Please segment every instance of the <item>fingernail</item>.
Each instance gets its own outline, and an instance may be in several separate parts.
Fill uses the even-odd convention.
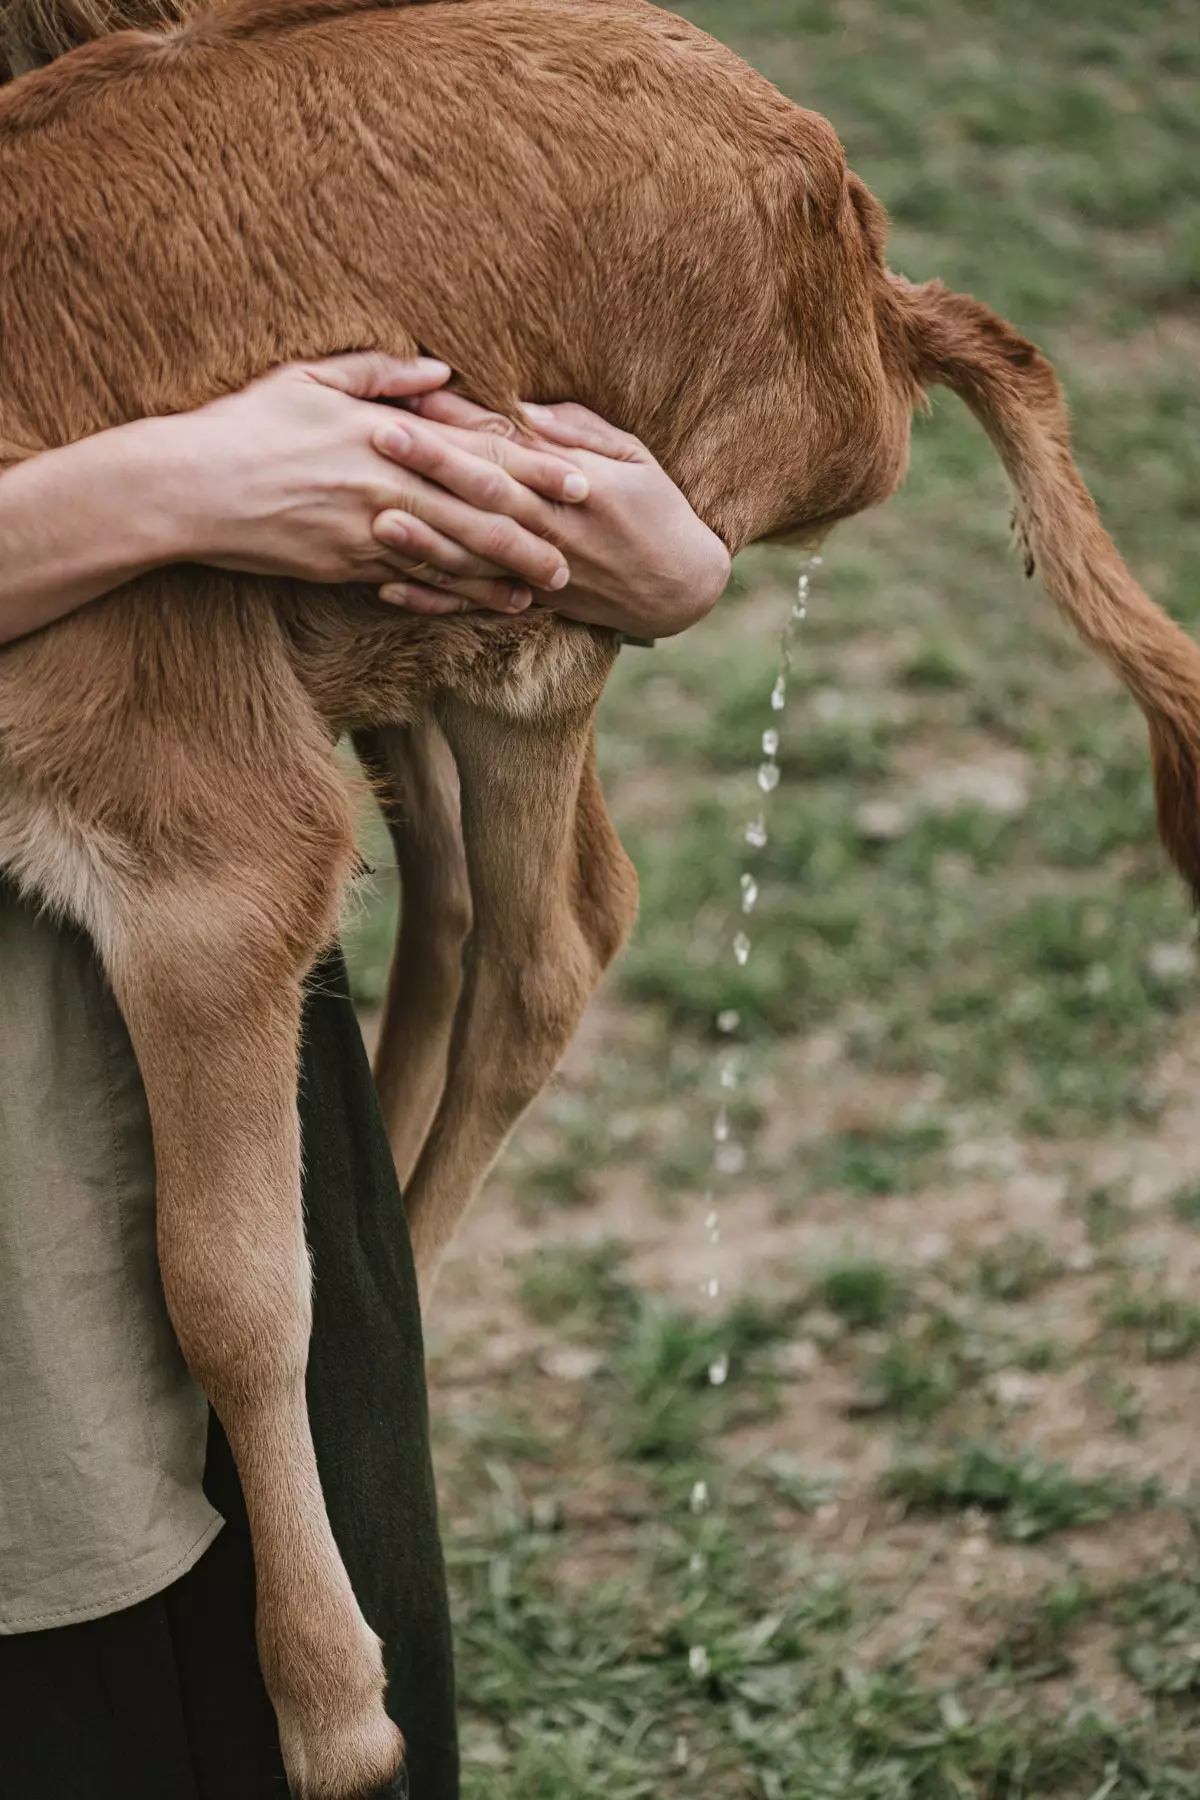
[[[520,588],[513,591],[509,599],[509,609],[513,611],[523,611],[532,604],[532,594],[529,588]]]
[[[555,574],[549,583],[551,591],[559,591],[569,584],[570,578],[570,569],[562,566]]]
[[[451,366],[440,359],[425,357],[418,357],[415,366],[423,375],[447,377],[451,374]]]
[[[528,417],[539,422],[549,422],[553,416],[550,409],[540,405],[529,403],[522,403],[523,410]]]
[[[386,603],[396,605],[404,605],[408,598],[409,591],[406,585],[401,583],[391,583],[379,588],[379,598]]]
[[[584,500],[590,491],[587,479],[582,474],[574,473],[566,477],[563,488],[565,498],[576,501]]]
[[[411,434],[401,427],[389,425],[380,432],[378,441],[382,447],[398,455],[405,455],[411,450],[413,441]]]
[[[395,515],[386,515],[376,522],[376,536],[381,540],[395,547],[407,547],[410,541],[408,527]]]

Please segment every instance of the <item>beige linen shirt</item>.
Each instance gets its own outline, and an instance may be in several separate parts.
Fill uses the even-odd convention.
[[[166,1313],[155,1250],[153,1146],[144,1094],[123,1020],[85,939],[36,915],[0,881],[0,1633],[24,1632],[91,1618],[121,1609],[163,1588],[196,1561],[222,1524],[201,1491],[208,1415],[204,1398],[188,1374]]]

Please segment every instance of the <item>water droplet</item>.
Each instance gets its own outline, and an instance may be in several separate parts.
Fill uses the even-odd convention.
[[[728,1142],[720,1147],[714,1159],[715,1165],[719,1173],[728,1176],[741,1174],[746,1167],[747,1155],[744,1146],[736,1142]]]
[[[785,711],[793,662],[793,644],[796,627],[806,616],[811,573],[820,563],[819,556],[807,560],[799,576],[795,598],[782,635],[777,675],[770,693],[770,709],[777,717]],[[714,1170],[722,1176],[740,1176],[748,1164],[747,1148],[737,1137],[726,1106],[721,1105],[713,1117]],[[778,758],[782,736],[774,725],[761,732],[761,761],[756,770],[756,782],[763,796],[771,796],[781,782]],[[728,1093],[739,1088],[741,1077],[739,1054],[730,1049],[720,1051],[717,1066],[720,1088]],[[759,851],[768,844],[766,803],[743,827],[745,844]],[[688,1668],[694,1680],[706,1681],[713,1669],[708,1647],[697,1643],[688,1650]],[[753,913],[761,896],[758,877],[748,869],[740,875],[741,908],[744,916]],[[731,1375],[730,1354],[721,1350],[707,1364],[707,1380],[714,1389],[724,1387]],[[705,1229],[710,1246],[721,1243],[720,1221],[711,1190],[705,1195]],[[708,1513],[711,1502],[707,1482],[697,1479],[690,1490],[689,1509],[696,1517]],[[723,1035],[730,1038],[743,1024],[739,1013],[731,1008],[716,1013],[716,1028]],[[746,966],[753,946],[745,930],[738,930],[731,943],[737,966]],[[715,1302],[721,1291],[719,1277],[711,1275],[700,1284],[700,1294]],[[675,1764],[681,1768],[689,1766],[690,1751],[686,1737],[675,1739]],[[703,1577],[707,1566],[705,1556],[697,1550],[690,1555],[688,1566],[693,1579]]]

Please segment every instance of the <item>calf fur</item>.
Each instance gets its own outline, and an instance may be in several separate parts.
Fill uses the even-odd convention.
[[[954,387],[992,435],[1016,488],[1018,524],[1055,600],[1129,685],[1151,724],[1163,838],[1193,888],[1200,880],[1196,819],[1200,653],[1137,588],[1105,534],[1074,466],[1053,372],[1035,348],[976,302],[886,272],[883,212],[847,168],[836,134],[695,28],[636,0],[477,0],[403,7],[363,0],[241,0],[166,33],[129,32],[90,44],[0,93],[0,463],[138,416],[192,407],[279,363],[363,347],[446,358],[472,396],[516,419],[519,399],[577,398],[643,438],[731,549],[773,533],[813,534],[892,493],[905,468],[911,412],[931,382]],[[518,1116],[547,1079],[635,913],[635,879],[607,818],[592,756],[593,713],[617,649],[612,635],[552,618],[416,620],[381,607],[371,595],[174,566],[0,653],[0,867],[94,938],[133,1035],[154,1121],[162,1279],[184,1354],[226,1426],[246,1494],[257,1556],[259,1645],[294,1791],[315,1800],[366,1794],[396,1771],[403,1747],[384,1710],[380,1648],[356,1606],[325,1515],[303,1399],[310,1310],[294,1102],[302,980],[334,930],[353,861],[354,792],[333,748],[350,731],[383,789],[406,897],[377,1072],[425,1292],[462,1211]]]

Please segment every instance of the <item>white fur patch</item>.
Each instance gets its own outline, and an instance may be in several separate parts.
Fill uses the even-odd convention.
[[[593,687],[597,699],[611,667],[611,659],[590,632],[565,628],[552,634],[531,633],[502,673],[490,668],[481,702],[490,710],[524,722],[554,719],[561,709],[563,688]]]
[[[13,879],[22,893],[55,915],[85,929],[103,956],[114,949],[132,883],[134,861],[127,846],[103,828],[82,825],[62,804],[21,784],[13,785],[11,776],[7,788],[0,782],[0,868]]]

